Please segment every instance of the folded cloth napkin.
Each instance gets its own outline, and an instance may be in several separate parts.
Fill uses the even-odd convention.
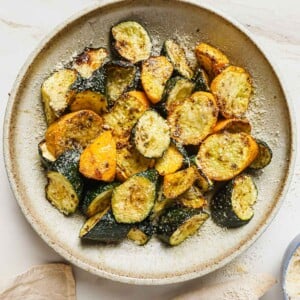
[[[46,264],[36,266],[10,280],[0,288],[0,300],[76,300],[76,293],[75,282],[71,266],[64,264]],[[277,282],[272,276],[265,274],[246,274],[229,281],[204,287],[198,290],[190,292],[174,298],[173,300],[256,300],[263,296],[270,287]]]
[[[226,282],[208,286],[202,288],[176,297],[172,300],[257,300],[267,292],[276,282],[275,278],[267,274],[248,274],[237,277],[236,279],[234,279]]]
[[[75,282],[71,266],[59,263],[57,264],[52,264],[38,265],[31,268],[27,271],[10,280],[0,287],[0,299],[5,300],[76,300],[76,295]]]

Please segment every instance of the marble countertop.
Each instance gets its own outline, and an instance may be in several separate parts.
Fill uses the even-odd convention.
[[[246,272],[264,272],[272,274],[280,281],[280,270],[282,257],[289,242],[300,232],[300,160],[298,155],[292,182],[285,200],[279,212],[271,224],[254,245],[231,263],[219,270],[204,277],[187,282],[174,285],[156,286],[134,286],[110,281],[90,274],[74,266],[77,285],[77,293],[78,299],[166,299],[180,291],[198,286],[223,280],[235,274],[242,274]],[[257,42],[266,53],[281,75],[287,91],[293,103],[295,112],[300,111],[300,43],[300,2],[295,0],[254,0],[250,1],[236,0],[204,0],[198,2],[210,5],[224,12],[244,25],[252,34]],[[37,45],[54,27],[73,14],[90,5],[102,1],[82,0],[29,0],[25,1],[15,0],[0,0],[0,121],[3,125],[6,104],[10,90],[19,70],[29,54]],[[0,163],[0,179],[1,201],[0,218],[1,222],[0,273],[0,280],[24,271],[34,264],[63,261],[61,257],[42,241],[27,222],[18,206],[10,189],[2,159]],[[261,299],[266,300],[282,300],[282,295],[279,282]],[[0,150],[2,158],[2,129],[0,135]],[[300,122],[298,117],[296,122],[299,133]]]

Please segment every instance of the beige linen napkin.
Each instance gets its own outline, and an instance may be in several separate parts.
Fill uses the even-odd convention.
[[[237,277],[239,278],[225,282],[204,287],[198,290],[184,294],[176,297],[172,300],[257,300],[265,294],[276,282],[275,278],[267,274],[248,274]]]
[[[64,264],[46,264],[33,267],[24,273],[17,276],[0,287],[0,300],[76,300],[76,293],[75,282],[71,266]],[[272,276],[265,274],[246,274],[229,281],[204,287],[200,289],[174,298],[173,300],[256,300],[263,296],[270,287],[275,284],[276,280]]]
[[[0,288],[0,299],[5,300],[76,300],[76,295],[75,282],[71,266],[59,263],[60,264],[47,264],[34,266],[24,273],[19,275],[5,283]]]

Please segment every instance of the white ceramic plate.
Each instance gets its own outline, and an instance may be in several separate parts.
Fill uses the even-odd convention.
[[[261,51],[240,26],[210,9],[202,7],[186,2],[159,0],[127,1],[108,4],[94,7],[81,13],[58,28],[32,54],[19,74],[9,100],[5,120],[4,137],[5,159],[8,175],[17,200],[24,214],[36,231],[51,247],[68,260],[82,268],[98,275],[119,281],[140,284],[164,284],[182,281],[206,274],[226,264],[252,244],[271,221],[277,211],[287,189],[294,158],[293,127],[288,103],[279,80],[268,60]],[[250,108],[249,116],[254,129],[254,135],[269,143],[273,151],[273,162],[255,178],[259,192],[259,197],[255,209],[255,216],[248,225],[239,229],[225,230],[213,224],[211,220],[207,221],[198,234],[176,247],[172,248],[164,246],[154,238],[145,247],[139,247],[128,241],[116,246],[92,245],[81,245],[78,233],[84,218],[76,214],[70,217],[65,217],[52,207],[46,199],[44,189],[46,182],[43,170],[38,157],[37,144],[43,137],[45,126],[40,98],[40,86],[44,79],[63,62],[67,62],[75,52],[79,53],[87,46],[108,46],[109,31],[112,25],[126,19],[135,20],[143,23],[154,39],[154,52],[158,53],[163,41],[171,37],[178,39],[191,50],[198,41],[208,42],[225,52],[233,64],[245,67],[252,74],[255,86],[255,91]]]

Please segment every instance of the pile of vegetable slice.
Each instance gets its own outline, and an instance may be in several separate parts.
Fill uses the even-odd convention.
[[[253,206],[257,198],[257,189],[249,171],[260,169],[271,163],[272,152],[266,143],[251,136],[251,126],[245,116],[253,89],[250,74],[241,67],[233,66],[221,51],[205,43],[200,43],[194,48],[198,64],[196,69],[191,67],[179,42],[172,39],[165,40],[160,56],[152,56],[152,43],[148,33],[138,22],[126,21],[111,27],[112,45],[111,57],[108,50],[87,48],[63,69],[57,70],[43,82],[41,92],[45,115],[48,126],[44,139],[39,145],[39,152],[47,173],[46,197],[62,214],[69,215],[78,210],[88,218],[79,232],[80,239],[109,243],[118,242],[127,237],[139,245],[145,245],[154,233],[164,242],[172,246],[177,245],[196,232],[211,215],[214,223],[228,228],[237,227],[248,223],[253,216]],[[206,195],[214,193],[210,201]]]

